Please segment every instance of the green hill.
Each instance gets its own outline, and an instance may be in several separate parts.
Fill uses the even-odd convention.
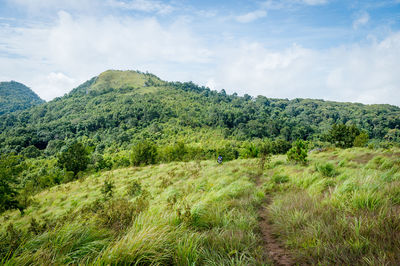
[[[107,71],[71,91],[68,95],[22,112],[4,115],[0,121],[0,151],[5,152],[20,152],[31,145],[43,151],[47,148],[47,153],[54,153],[53,147],[74,139],[85,137],[90,138],[95,145],[102,144],[105,148],[126,149],[133,143],[147,139],[162,144],[170,143],[171,138],[189,143],[206,144],[210,147],[218,146],[225,140],[245,141],[257,138],[278,138],[290,141],[297,139],[321,140],[334,123],[342,123],[353,124],[366,131],[371,139],[383,140],[390,130],[400,127],[400,108],[389,105],[369,105],[333,102],[307,99],[275,99],[259,96],[254,98],[249,96],[227,95],[225,91],[217,92],[204,87],[200,87],[192,83],[166,82],[151,74],[134,71]]]
[[[195,265],[342,264],[346,265],[371,264],[391,265],[399,261],[399,177],[400,107],[388,105],[368,105],[305,99],[293,100],[231,95],[195,85],[191,82],[165,82],[149,72],[109,70],[75,88],[67,95],[27,109],[0,115],[0,263],[8,265],[74,264],[103,265]],[[218,165],[215,158],[220,154],[224,162]],[[338,149],[357,145],[363,148]]]
[[[15,111],[28,109],[33,106],[43,103],[45,102],[38,96],[29,88],[22,84],[14,81],[9,82],[0,82],[0,115],[13,112]]]

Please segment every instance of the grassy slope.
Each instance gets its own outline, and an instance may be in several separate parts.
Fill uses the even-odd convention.
[[[255,233],[257,229],[257,215],[256,204],[261,200],[263,193],[255,189],[255,185],[249,178],[247,172],[255,161],[240,160],[219,165],[210,161],[182,163],[173,163],[164,165],[121,169],[90,176],[83,180],[55,187],[36,196],[33,204],[22,217],[16,212],[10,212],[2,216],[2,225],[12,221],[18,228],[29,228],[31,218],[35,217],[38,222],[58,220],[61,225],[46,233],[37,235],[19,248],[9,263],[13,264],[36,263],[61,263],[96,262],[100,263],[140,261],[165,264],[170,263],[185,265],[189,263],[226,264],[257,264],[263,261],[260,237]],[[102,197],[100,190],[105,178],[111,178],[115,183],[115,198],[127,198],[132,201],[138,198],[127,195],[127,188],[132,180],[137,180],[151,195],[149,208],[138,215],[130,228],[121,232],[99,225],[95,215],[83,210]],[[172,202],[175,196],[177,203]]]
[[[373,151],[366,149],[350,149],[312,154],[310,163],[307,167],[287,165],[268,170],[264,175],[264,187],[272,202],[268,208],[275,231],[294,254],[296,261],[302,264],[331,264],[354,265],[358,264],[381,265],[396,265],[400,260],[400,154],[399,150],[391,151]]]
[[[258,229],[258,206],[263,200],[264,195],[270,199],[267,207],[274,231],[288,248],[298,263],[347,264],[393,264],[400,259],[400,150],[376,151],[359,149],[337,150],[310,154],[310,163],[306,166],[286,164],[285,156],[274,156],[270,168],[265,170],[260,179],[262,184],[257,188],[253,180],[257,175],[257,160],[237,160],[218,165],[212,161],[167,164],[137,168],[120,169],[90,176],[83,180],[55,187],[36,196],[35,202],[22,217],[17,211],[4,213],[0,218],[3,232],[10,221],[18,228],[32,228],[31,217],[35,217],[41,223],[57,220],[60,224],[52,230],[34,236],[17,250],[9,264],[34,263],[123,263],[131,261],[160,264],[173,263],[181,265],[192,264],[260,264],[266,259]],[[151,194],[149,208],[136,215],[133,224],[123,230],[116,230],[99,223],[99,213],[90,210],[94,201],[102,197],[100,190],[106,178],[113,179],[116,185],[114,199],[126,198],[137,204],[139,196],[133,197],[126,193],[131,181],[136,180]]]

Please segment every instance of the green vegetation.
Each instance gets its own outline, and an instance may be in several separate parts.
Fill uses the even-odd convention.
[[[60,168],[64,168],[68,171],[72,171],[75,177],[78,173],[78,172],[86,170],[87,166],[89,162],[88,152],[82,144],[83,143],[76,142],[71,145],[64,151],[59,154],[57,162]]]
[[[306,142],[305,142],[302,140],[297,140],[297,141],[293,143],[293,147],[288,151],[287,156],[288,161],[294,162],[296,163],[307,164],[307,152],[308,150]]]
[[[369,105],[342,103],[305,99],[272,99],[261,96],[253,98],[247,95],[241,97],[211,90],[191,83],[165,82],[151,74],[132,71],[107,71],[86,82],[65,96],[27,110],[3,115],[0,121],[0,149],[2,153],[22,152],[28,148],[36,147],[42,155],[56,155],[61,147],[77,139],[86,139],[88,144],[98,149],[99,153],[118,150],[130,150],[132,145],[147,140],[159,145],[167,145],[173,140],[204,147],[205,149],[222,148],[221,143],[225,141],[249,141],[259,138],[281,139],[290,142],[298,139],[309,140],[329,140],[340,146],[347,147],[354,145],[354,138],[359,134],[359,130],[364,130],[372,140],[383,141],[385,137],[390,141],[397,138],[395,131],[400,125],[400,108],[388,105]],[[358,134],[349,136],[350,140],[339,138],[344,124]],[[338,129],[331,132],[335,138],[326,138],[334,123]]]
[[[242,159],[230,161],[220,165],[213,161],[182,162],[120,169],[92,174],[83,179],[53,187],[32,197],[33,202],[22,215],[17,211],[8,210],[0,216],[3,225],[0,230],[0,253],[7,264],[63,264],[67,263],[112,264],[142,263],[179,264],[258,265],[269,261],[258,228],[259,207],[265,197],[269,198],[269,217],[274,232],[299,264],[327,264],[334,263],[350,265],[361,264],[393,264],[400,259],[399,230],[400,218],[397,214],[400,202],[399,180],[400,172],[399,150],[372,150],[365,148],[355,148],[346,150],[334,149],[323,152],[314,151],[308,157],[309,165],[285,163],[284,155],[273,155],[269,167],[259,174],[259,159]]]
[[[400,162],[399,157],[400,153],[399,149],[372,151],[363,147],[344,150],[335,149],[330,151],[320,152],[316,151],[310,154],[309,158],[310,164],[302,165],[282,164],[278,167],[266,171],[262,178],[263,185],[271,203],[268,208],[271,222],[276,233],[290,251],[296,262],[301,264],[384,265],[396,265],[400,258],[400,218],[398,214],[399,206]]]
[[[212,161],[162,164],[158,166],[120,169],[91,175],[86,178],[54,187],[33,197],[34,204],[26,209],[26,214],[22,216],[16,211],[6,212],[0,217],[2,225],[0,237],[2,244],[0,254],[8,264],[77,264],[81,263],[106,264],[152,263],[185,265],[190,264],[239,265],[260,264],[267,260],[263,256],[261,236],[257,233],[257,207],[264,194],[257,188],[249,176],[257,161],[252,160],[239,160],[225,163],[221,166]],[[108,191],[111,184],[113,195],[104,199],[104,191]]]
[[[13,81],[9,82],[0,82],[0,115],[9,113],[20,110],[24,110],[36,105],[44,103],[44,101],[37,96],[31,89],[20,83]]]
[[[400,108],[387,105],[366,105],[303,99],[286,100],[261,97],[227,95],[223,90],[219,93],[192,83],[166,82],[151,74],[137,71],[106,71],[60,98],[28,109],[0,115],[0,262],[7,265],[46,264],[102,264],[257,265],[270,263],[259,227],[259,219],[267,216],[272,224],[270,230],[290,251],[298,264],[392,264],[400,259],[398,207],[400,203],[399,177]],[[224,164],[218,165],[216,160],[221,154]],[[268,214],[260,213],[267,208]]]

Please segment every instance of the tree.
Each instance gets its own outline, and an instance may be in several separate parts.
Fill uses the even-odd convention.
[[[365,147],[368,142],[369,138],[368,134],[365,132],[360,133],[358,136],[355,137],[353,145],[356,147]]]
[[[21,156],[8,155],[10,156],[1,156],[0,159],[0,213],[6,210],[10,209],[19,208],[23,212],[17,199],[19,194],[16,187],[18,183],[17,178],[18,174],[22,171],[24,167],[21,163]]]
[[[342,123],[340,124],[335,124],[337,123],[333,124],[331,129],[328,134],[327,139],[338,147],[343,148],[349,148],[353,146],[354,144],[355,138],[361,133],[359,129],[354,125],[348,126]]]
[[[146,141],[136,144],[133,148],[133,149],[131,157],[131,161],[134,166],[146,165],[153,164],[156,162],[157,156],[157,150],[156,145],[147,141]]]
[[[260,157],[259,166],[261,173],[264,171],[265,164],[267,163],[267,167],[269,167],[270,161],[271,161],[272,149],[273,148],[272,143],[270,140],[267,140],[262,143],[261,144],[259,148],[259,153]]]
[[[58,160],[57,162],[58,166],[74,173],[74,177],[75,176],[79,173],[77,172],[83,171],[86,169],[89,162],[89,158],[88,153],[83,144],[79,142],[75,142],[70,146],[63,152],[58,156]]]
[[[297,163],[306,164],[307,162],[307,144],[305,141],[301,140],[298,140],[294,142],[292,147],[287,153],[287,157],[288,161],[291,161]]]

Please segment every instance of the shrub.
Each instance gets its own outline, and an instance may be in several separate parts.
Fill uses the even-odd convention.
[[[227,161],[237,159],[239,156],[239,152],[236,147],[233,144],[229,143],[228,143],[224,145],[224,146],[217,149],[216,154],[217,156],[221,155],[222,156],[224,161]]]
[[[147,141],[146,141],[136,144],[133,148],[133,150],[131,156],[131,163],[135,166],[147,165],[151,164],[155,164],[157,160],[157,150],[156,145]]]
[[[281,139],[276,139],[276,140],[272,142],[272,153],[275,154],[284,154],[288,152],[291,147],[291,143],[285,140]]]
[[[353,145],[356,147],[365,147],[367,145],[369,138],[368,134],[365,132],[360,133],[358,136],[355,137]]]
[[[266,163],[268,168],[270,167],[271,156],[272,154],[272,142],[268,140],[267,141],[262,142],[259,148],[259,153],[260,157],[259,166],[261,173],[264,169]]]
[[[288,161],[291,161],[297,163],[306,164],[307,162],[307,143],[302,140],[296,140],[298,141],[294,142],[292,147],[287,153],[287,157]]]
[[[131,202],[124,198],[120,198],[111,201],[107,203],[98,215],[100,219],[100,223],[104,226],[113,230],[117,232],[120,232],[132,225],[133,219],[141,210],[138,209],[133,202]]]
[[[285,183],[289,181],[289,177],[286,175],[281,175],[277,174],[279,175],[274,175],[271,180],[275,183],[278,184],[280,184]]]
[[[106,179],[105,178],[104,183],[101,189],[101,192],[103,195],[104,200],[107,200],[113,197],[113,190],[115,187],[114,182],[112,180]]]
[[[254,158],[258,157],[258,155],[259,151],[257,146],[253,143],[244,143],[242,146],[240,156],[242,158]]]
[[[136,180],[133,180],[129,185],[127,189],[127,194],[130,196],[134,197],[140,195],[142,192],[142,188],[140,183]]]
[[[315,166],[316,170],[324,176],[327,177],[333,177],[337,175],[338,175],[338,171],[335,168],[333,164],[329,163],[324,163],[326,164],[316,164]]]
[[[112,162],[107,158],[105,159],[101,154],[95,153],[92,157],[92,163],[96,171],[100,171],[101,170],[106,169],[110,170],[112,167]]]

